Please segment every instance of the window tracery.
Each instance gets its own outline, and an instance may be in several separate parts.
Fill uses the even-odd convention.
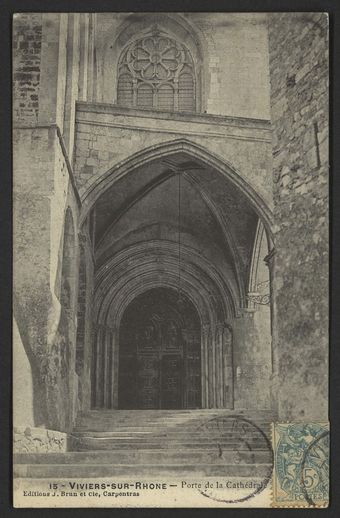
[[[194,65],[191,55],[184,45],[155,29],[152,34],[132,42],[123,52],[118,63],[118,76],[117,101],[119,105],[163,110],[168,111],[195,111],[195,74]]]

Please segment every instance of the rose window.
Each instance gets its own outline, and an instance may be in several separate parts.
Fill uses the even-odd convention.
[[[153,34],[130,44],[123,52],[120,58],[118,68],[118,78],[117,99],[119,105],[173,111],[195,111],[195,83],[193,62],[189,52],[183,45],[166,36],[162,35],[156,30]]]

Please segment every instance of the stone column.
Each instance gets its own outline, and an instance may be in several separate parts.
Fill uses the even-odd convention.
[[[98,325],[97,327],[95,348],[96,346],[96,363],[95,368],[96,374],[95,397],[95,407],[102,407],[103,403],[103,375],[102,371],[103,359],[103,332],[104,330],[102,325]]]
[[[202,398],[202,408],[209,408],[209,385],[208,387],[209,371],[208,354],[209,344],[210,328],[209,324],[205,324],[202,326],[201,347],[201,376],[202,384],[201,382]]]
[[[269,269],[270,289],[270,314],[272,343],[271,348],[271,385],[270,389],[271,393],[271,401],[272,409],[276,411],[278,410],[277,405],[277,395],[279,386],[278,373],[279,363],[277,347],[278,341],[277,337],[276,314],[276,307],[275,298],[272,293],[275,289],[275,278],[273,274],[275,266],[275,258],[276,252],[273,247],[264,260]]]
[[[115,387],[116,378],[115,373],[115,330],[111,328],[110,333],[110,351],[111,349],[110,357],[111,359],[109,368],[110,370],[110,384],[109,388],[110,394],[110,408],[116,408],[115,401],[116,403],[117,397],[117,391]]]
[[[214,384],[215,366],[214,364],[215,360],[215,349],[214,351],[215,343],[214,330],[210,328],[210,331],[208,337],[207,349],[208,355],[208,408],[214,408],[215,404],[215,382]]]
[[[38,120],[39,124],[57,124],[62,134],[63,132],[65,101],[67,54],[68,18],[68,13],[43,13],[42,18],[42,38],[41,61]]]
[[[215,387],[215,400],[217,408],[223,408],[223,360],[222,347],[224,326],[222,323],[218,323],[216,327],[215,334]]]
[[[94,268],[94,261],[92,253],[92,243],[87,234],[85,250],[86,266],[86,290],[85,313],[85,325],[84,348],[84,364],[82,384],[83,390],[83,401],[82,410],[87,411],[91,406],[91,381],[93,350],[94,340],[93,342],[94,335],[92,325],[93,327],[93,300]]]
[[[94,83],[95,65],[94,61],[95,49],[95,30],[96,16],[95,12],[90,14],[89,26],[88,57],[88,63],[87,86],[87,101],[91,103],[94,99],[94,91],[95,87]]]
[[[109,329],[105,326],[103,334],[103,360],[104,358],[103,365],[103,398],[104,408],[108,408],[109,404],[109,371],[110,367],[109,362],[110,335]]]
[[[222,378],[223,386],[223,408],[233,409],[234,405],[234,393],[233,366],[232,333],[231,328],[226,324],[223,329],[222,348],[222,352],[223,380]]]
[[[66,76],[65,99],[64,119],[63,130],[63,137],[70,162],[72,163],[73,158],[75,118],[75,103],[78,98],[79,78],[80,29],[80,13],[69,13],[67,44],[67,71]]]
[[[90,13],[80,13],[80,52],[79,75],[78,100],[81,101],[87,101],[87,92],[88,70],[88,60],[89,32],[89,21]]]
[[[112,404],[112,408],[118,408],[118,392],[119,360],[119,348],[118,331],[115,329],[113,329],[112,338],[112,363],[111,367],[112,373],[112,400],[111,398]]]

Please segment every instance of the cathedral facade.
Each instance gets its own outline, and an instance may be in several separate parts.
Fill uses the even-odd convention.
[[[79,416],[91,410],[168,410],[226,409],[237,412],[271,411],[279,420],[327,420],[328,334],[328,93],[327,17],[320,13],[253,14],[249,13],[32,13],[14,16],[13,34],[14,302],[14,422],[18,451],[36,435],[47,452],[60,440],[65,446]]]

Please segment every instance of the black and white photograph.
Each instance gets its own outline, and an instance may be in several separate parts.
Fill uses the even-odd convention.
[[[13,151],[13,493],[14,507],[119,507],[241,507],[320,508],[329,503],[329,15],[323,12],[19,12],[14,14],[12,31]]]

